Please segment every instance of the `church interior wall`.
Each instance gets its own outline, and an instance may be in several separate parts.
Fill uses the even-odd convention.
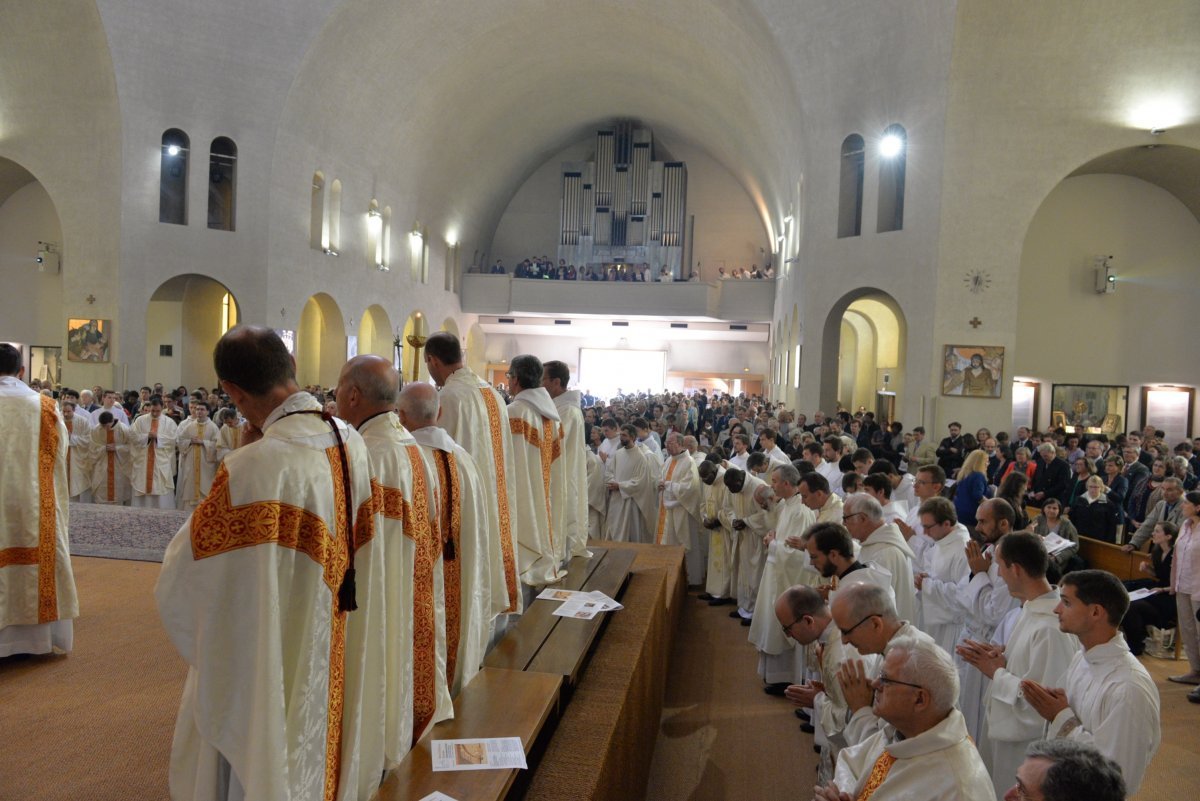
[[[1189,330],[1200,295],[1195,266],[1200,249],[1200,223],[1177,198],[1154,184],[1131,176],[1099,174],[1069,177],[1052,190],[1034,216],[1021,251],[1015,375],[1042,382],[1040,420],[1050,420],[1050,390],[1053,383],[1116,385],[1130,385],[1128,428],[1140,427],[1141,401],[1139,385],[1167,384],[1197,387],[1195,338]],[[1115,293],[1096,294],[1092,257],[1109,254],[1118,279]]]
[[[0,207],[0,272],[9,291],[0,294],[0,339],[41,346],[65,344],[66,320],[62,319],[63,275],[55,270],[40,271],[35,259],[40,249],[39,241],[54,243],[61,251],[62,231],[54,205],[44,187],[36,180],[15,191]]]
[[[152,300],[148,303],[145,317],[148,342],[146,358],[146,374],[148,383],[161,382],[165,388],[175,388],[184,383],[182,370],[183,332],[180,303],[172,300]],[[171,356],[160,355],[159,345],[168,345],[171,350]]]

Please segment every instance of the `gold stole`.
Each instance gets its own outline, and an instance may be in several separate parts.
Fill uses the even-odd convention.
[[[656,544],[661,545],[665,526],[666,511],[665,502],[665,494],[666,490],[664,487],[664,496],[660,501],[660,505],[656,536]],[[672,456],[664,482],[669,484],[678,459]]]
[[[434,571],[438,553],[438,538],[429,517],[429,489],[419,446],[406,444],[405,448],[411,465],[412,481],[412,502],[403,504],[403,519],[404,535],[414,541],[413,600],[413,724],[412,741],[414,746],[435,714],[437,697],[436,684],[436,659],[437,653],[436,630],[436,612],[434,600]]]
[[[71,467],[72,461],[72,452],[71,437],[73,434],[73,427],[74,419],[66,422],[66,428],[68,432],[67,461],[68,496],[73,495],[71,483],[72,473]]]
[[[437,449],[432,450],[439,469],[440,484],[442,488],[441,507],[441,529],[443,545],[443,566],[447,651],[446,668],[447,682],[452,685],[455,680],[460,633],[461,609],[461,524],[460,487],[456,461],[453,454]]]
[[[107,463],[106,478],[107,501],[111,502],[115,501],[115,464],[116,454],[115,450],[106,450]],[[111,446],[115,443],[114,431],[111,427],[106,430],[106,445]]]
[[[197,502],[200,497],[201,473],[201,456],[203,448],[203,444],[192,443],[193,465],[193,472],[194,476],[192,500]],[[205,428],[201,427],[200,432],[202,439]]]
[[[150,426],[149,437],[154,437],[156,441],[152,444],[148,442],[147,462],[145,480],[145,495],[153,494],[153,478],[157,445],[157,433],[159,420],[152,417]]]
[[[874,764],[866,782],[855,801],[867,801],[884,782],[891,767],[896,761],[896,757],[884,750]]]
[[[491,440],[493,461],[496,477],[499,507],[501,550],[506,584],[509,600],[509,607],[503,611],[510,614],[516,611],[521,597],[518,585],[509,507],[507,496],[507,479],[504,458],[504,447],[505,433],[500,426],[499,415],[499,406],[490,387],[479,387],[487,411]]]

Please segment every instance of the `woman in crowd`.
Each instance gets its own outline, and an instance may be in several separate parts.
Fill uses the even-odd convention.
[[[1031,482],[1036,469],[1036,464],[1030,459],[1031,453],[1029,449],[1025,447],[1018,447],[1015,452],[1013,460],[1008,463],[1001,471],[1001,480],[1013,471],[1023,472]]]
[[[1102,477],[1105,483],[1106,491],[1109,501],[1117,507],[1119,514],[1118,526],[1123,525],[1126,521],[1126,515],[1125,506],[1129,488],[1128,479],[1123,475],[1124,461],[1120,456],[1110,455],[1104,459],[1104,471]]]
[[[1077,553],[1079,540],[1078,533],[1075,527],[1070,520],[1062,516],[1062,505],[1058,499],[1048,499],[1032,526],[1033,532],[1044,538],[1054,533],[1059,537],[1072,543],[1072,546],[1052,555],[1051,560],[1058,571],[1060,576],[1068,570],[1068,566]]]
[[[1171,681],[1200,685],[1200,647],[1197,636],[1197,612],[1200,608],[1200,491],[1190,491],[1185,494],[1183,500],[1183,521],[1175,546],[1175,551],[1172,564],[1170,590],[1175,595],[1178,626],[1178,633],[1182,640],[1184,652],[1189,662],[1189,673],[1182,677],[1171,677]],[[1188,695],[1189,699],[1200,703],[1200,691],[1194,691]]]
[[[1087,480],[1085,493],[1074,501],[1069,510],[1069,515],[1078,532],[1085,536],[1115,544],[1116,540],[1116,532],[1119,514],[1115,504],[1109,502],[1106,495],[1104,482],[1099,476],[1093,475]]]
[[[1090,478],[1096,474],[1096,466],[1091,460],[1081,456],[1072,464],[1073,480],[1069,485],[1062,499],[1065,507],[1069,509],[1073,504],[1075,500],[1085,494],[1087,484]]]
[[[1187,458],[1181,455],[1170,456],[1166,461],[1167,467],[1167,474],[1175,476],[1183,483],[1185,490],[1189,491],[1196,488],[1197,482],[1197,477],[1193,472]]]
[[[1001,482],[996,493],[996,497],[1006,500],[1013,508],[1016,516],[1012,529],[1018,531],[1027,529],[1030,523],[1023,500],[1029,485],[1029,479],[1023,472],[1015,471],[1008,474]]]
[[[969,452],[958,474],[954,490],[954,503],[959,521],[973,534],[977,519],[976,515],[979,505],[987,495],[988,487],[986,475],[987,456],[984,451],[977,449]]]
[[[1131,602],[1121,626],[1131,652],[1135,655],[1140,655],[1144,652],[1148,626],[1152,626],[1160,629],[1174,627],[1176,617],[1176,602],[1169,591],[1175,543],[1178,535],[1178,526],[1168,521],[1163,521],[1155,525],[1151,538],[1150,561],[1141,563],[1141,571],[1148,577],[1124,582],[1127,590],[1152,589],[1154,594]]]

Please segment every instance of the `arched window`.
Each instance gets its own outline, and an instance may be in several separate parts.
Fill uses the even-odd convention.
[[[382,249],[383,221],[381,212],[377,200],[372,199],[368,205],[367,220],[367,253],[369,265],[380,269],[384,268]]]
[[[907,143],[905,129],[896,123],[886,129],[880,143],[879,197],[878,202],[877,233],[902,230],[903,220]]]
[[[325,180],[322,171],[316,171],[312,177],[310,211],[310,247],[316,250],[324,250],[328,244],[325,228]]]
[[[864,176],[864,140],[859,134],[851,134],[842,142],[841,153],[838,225],[838,238],[858,236],[861,232],[862,207]]]
[[[226,137],[217,137],[211,143],[208,185],[208,228],[218,230],[235,231],[235,221],[237,147],[233,141]]]
[[[382,212],[382,227],[380,249],[380,260],[379,265],[380,269],[386,270],[390,269],[391,261],[392,214],[391,206],[385,206]]]
[[[188,155],[190,151],[190,141],[186,133],[178,129],[168,129],[162,134],[160,174],[160,222],[183,225],[187,225],[187,195]]]
[[[326,224],[327,240],[325,247],[325,252],[330,255],[338,255],[340,250],[340,221],[342,186],[340,180],[335,179],[331,182]]]

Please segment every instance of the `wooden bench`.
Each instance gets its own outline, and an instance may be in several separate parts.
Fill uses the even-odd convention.
[[[1150,554],[1141,551],[1125,552],[1120,546],[1080,535],[1079,540],[1079,555],[1091,568],[1104,570],[1113,574],[1121,580],[1134,580],[1147,578],[1147,574],[1139,570],[1142,564],[1150,561]]]
[[[560,601],[534,600],[517,623],[485,658],[484,666],[510,670],[524,670],[551,673],[563,676],[568,694],[577,683],[594,643],[612,612],[601,613],[590,620],[567,619],[553,614]],[[633,550],[593,548],[593,555],[589,560],[577,556],[568,566],[568,574],[564,581],[549,587],[583,591],[599,591],[618,601],[637,553]]]
[[[515,787],[522,787],[528,783],[528,773],[517,770],[491,770],[432,772],[432,740],[521,737],[531,769],[548,740],[559,712],[559,697],[563,679],[558,675],[526,671],[513,671],[484,667],[461,692],[454,703],[455,718],[437,724],[427,731],[399,765],[387,774],[375,797],[376,801],[418,801],[436,790],[460,801],[489,801],[506,798]]]

